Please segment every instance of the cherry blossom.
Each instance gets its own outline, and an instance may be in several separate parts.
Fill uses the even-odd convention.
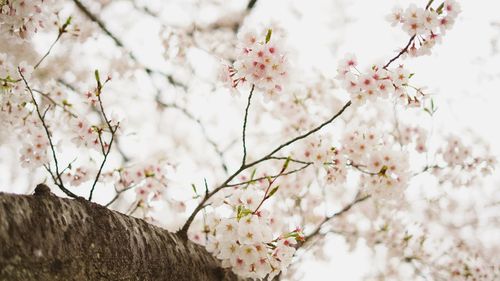
[[[6,1],[0,2],[0,30],[2,33],[9,34],[14,42],[18,42],[18,43],[31,38],[34,33],[50,24],[51,14],[56,5],[57,1],[52,0],[48,1],[42,0],[37,0],[33,1]]]
[[[409,51],[409,55],[414,56],[428,55],[431,53],[431,49],[446,32],[448,30],[452,28],[455,21],[461,10],[460,5],[455,0],[446,0],[439,7],[435,8],[431,6],[424,8],[419,7],[414,4],[409,5],[404,11],[400,8],[395,8],[391,14],[387,16],[387,20],[390,21],[392,26],[400,24],[402,25],[402,29],[412,36],[416,37],[419,40],[413,41],[412,39]]]
[[[413,75],[408,69],[401,65],[392,69],[388,69],[382,66],[374,65],[364,73],[359,72],[357,68],[355,68],[353,63],[349,63],[341,62],[337,70],[338,74],[337,77],[341,82],[343,86],[350,95],[352,103],[357,106],[361,106],[367,103],[368,101],[373,102],[380,98],[385,99],[389,97],[404,105],[411,107],[416,107],[420,106],[422,98],[425,96],[421,88],[417,88],[409,84],[410,80]],[[350,54],[344,61],[356,61]]]
[[[235,88],[241,85],[255,85],[256,89],[263,92],[267,99],[275,99],[280,96],[288,79],[289,65],[282,39],[278,34],[274,34],[272,29],[268,29],[264,33],[260,34],[250,31],[241,34],[241,53],[238,57],[233,66],[225,66],[223,80],[231,82],[231,86]]]

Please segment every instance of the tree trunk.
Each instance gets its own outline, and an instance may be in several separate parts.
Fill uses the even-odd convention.
[[[173,280],[177,281],[220,280],[237,280],[236,276],[229,271],[221,268],[218,260],[211,256],[204,248],[165,230],[149,224],[142,220],[127,216],[80,198],[75,200],[60,198],[52,194],[46,186],[40,184],[33,195],[16,195],[0,193],[0,280],[86,280]]]

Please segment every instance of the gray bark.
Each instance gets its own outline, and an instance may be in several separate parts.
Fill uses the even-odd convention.
[[[221,268],[218,260],[214,258],[202,247],[182,238],[178,235],[149,224],[142,220],[127,216],[80,198],[75,200],[60,198],[52,194],[46,186],[38,185],[34,195],[17,195],[0,193],[0,280],[162,280],[188,281],[207,280],[237,280],[236,276],[227,270]]]

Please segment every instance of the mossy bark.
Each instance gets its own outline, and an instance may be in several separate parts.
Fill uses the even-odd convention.
[[[179,281],[218,280],[237,280],[236,276],[230,272],[221,268],[219,262],[202,247],[184,239],[177,235],[138,219],[124,215],[88,201],[82,198],[74,200],[56,197],[45,186],[38,186],[34,195],[17,195],[0,193],[0,280],[36,280],[43,281],[48,280],[171,280]]]

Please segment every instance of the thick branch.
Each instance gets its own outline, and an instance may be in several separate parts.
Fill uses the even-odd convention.
[[[0,280],[146,280],[237,280],[235,275],[221,268],[217,260],[202,247],[158,227],[149,224],[142,220],[126,216],[80,198],[74,200],[60,198],[53,195],[45,185],[39,185],[35,191],[35,195],[15,195],[0,193]]]

